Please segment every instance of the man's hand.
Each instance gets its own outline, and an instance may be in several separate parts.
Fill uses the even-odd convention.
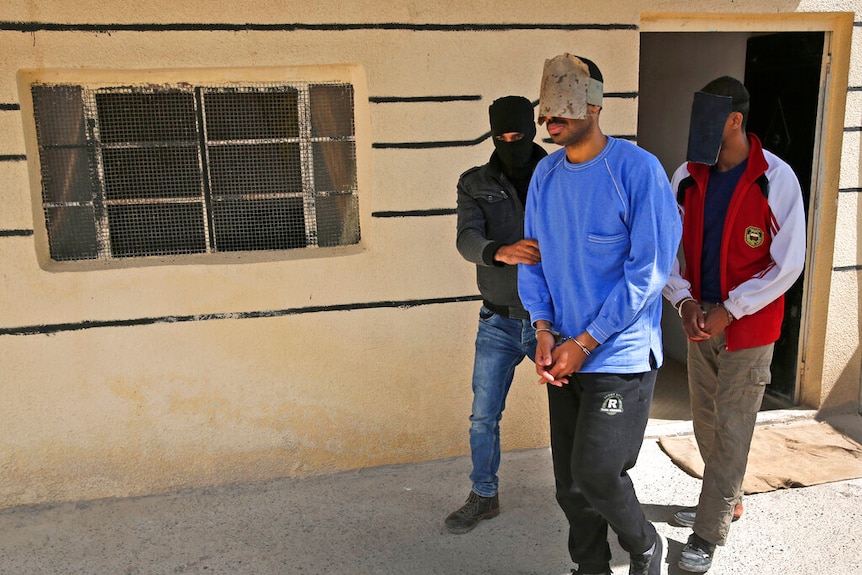
[[[556,340],[553,334],[546,331],[540,331],[536,333],[537,341],[537,345],[535,357],[536,373],[541,376],[540,383],[553,383],[555,380],[554,376],[550,375],[547,370],[553,366],[554,361],[553,354],[556,344]]]
[[[560,387],[569,382],[569,376],[580,368],[585,358],[582,352],[573,341],[568,341],[553,348],[550,354],[550,360],[545,368],[541,367],[537,361],[536,365],[537,373],[540,375],[539,384],[549,384]]]
[[[730,318],[726,309],[722,306],[718,306],[709,310],[705,316],[705,325],[704,329],[711,337],[722,333],[730,323]]]
[[[538,242],[534,239],[523,239],[513,244],[501,246],[496,252],[494,256],[494,260],[511,265],[521,264],[534,265],[541,261]]]
[[[704,313],[699,303],[692,299],[682,304],[680,311],[682,321],[682,325],[687,337],[691,341],[703,341],[710,338],[713,334],[706,330],[706,323]]]
[[[554,339],[549,337],[539,341],[536,357],[536,371],[540,377],[539,384],[549,384],[561,387],[569,382],[569,376],[581,369],[587,356],[578,344],[573,341],[568,341],[549,349],[543,347],[543,342]],[[587,331],[577,337],[588,349],[595,349],[599,344]],[[543,353],[540,363],[540,349]]]

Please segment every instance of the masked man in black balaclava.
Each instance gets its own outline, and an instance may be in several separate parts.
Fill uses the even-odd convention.
[[[473,394],[470,435],[472,460],[471,491],[465,504],[446,518],[445,525],[451,533],[467,533],[481,521],[499,515],[497,470],[500,462],[500,441],[499,424],[516,367],[526,355],[533,359],[536,347],[535,332],[518,296],[517,264],[535,265],[541,260],[537,241],[523,239],[524,206],[530,178],[537,163],[547,153],[533,141],[536,131],[533,108],[529,100],[518,95],[496,99],[489,108],[489,118],[495,150],[487,164],[472,168],[461,175],[457,188],[457,249],[466,260],[476,265],[478,286],[484,303],[480,309],[472,384]]]

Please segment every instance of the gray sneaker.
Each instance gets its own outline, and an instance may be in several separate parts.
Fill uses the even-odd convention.
[[[673,520],[676,525],[684,527],[693,527],[696,517],[697,507],[690,507],[677,511],[673,516]],[[737,521],[742,515],[744,511],[742,503],[737,503],[734,508],[732,521]]]
[[[704,573],[710,569],[716,546],[710,543],[693,533],[689,538],[682,551],[678,566],[685,571],[697,573]]]
[[[493,518],[499,514],[499,503],[497,494],[491,497],[483,497],[471,491],[464,505],[449,515],[445,521],[445,525],[449,532],[456,534],[463,534],[468,532],[474,528],[481,520]]]

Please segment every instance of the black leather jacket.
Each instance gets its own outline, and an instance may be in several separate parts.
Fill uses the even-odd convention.
[[[493,257],[499,247],[515,243],[523,238],[524,208],[514,187],[502,172],[499,160],[495,151],[487,164],[471,168],[460,176],[457,188],[457,235],[456,246],[461,255],[468,261],[476,264],[478,287],[487,307],[498,313],[519,319],[528,319],[529,315],[523,307],[518,295],[517,266],[495,262]],[[533,158],[536,162],[547,154],[543,148],[534,143]]]

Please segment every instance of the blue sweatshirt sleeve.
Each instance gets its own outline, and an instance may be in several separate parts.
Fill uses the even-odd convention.
[[[554,318],[552,302],[541,261],[535,265],[518,264],[518,282],[519,296],[524,307],[530,313],[530,319],[533,325],[540,320],[547,320],[553,324]],[[525,209],[524,237],[530,239],[537,239],[536,226],[536,213],[539,196],[537,181],[541,178],[538,173],[542,165],[541,161],[530,182]]]
[[[681,235],[681,224],[675,199],[665,172],[656,158],[646,153],[636,162],[628,162],[624,168],[616,174],[618,189],[626,190],[629,210],[630,253],[624,264],[623,276],[612,288],[594,321],[587,327],[587,331],[600,343],[631,325],[644,309],[660,298],[661,290],[666,284],[678,247]]]

